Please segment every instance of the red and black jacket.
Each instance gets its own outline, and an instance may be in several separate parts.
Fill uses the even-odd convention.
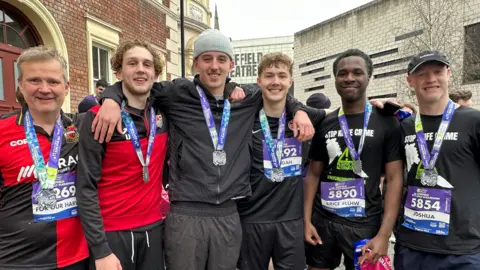
[[[34,222],[32,204],[32,183],[37,181],[34,164],[27,143],[23,124],[25,109],[1,117],[0,122],[0,269],[54,269],[69,266],[87,258],[89,254],[86,240],[84,236],[79,217],[75,217],[49,222]],[[62,144],[59,162],[59,173],[73,173],[77,170],[78,152],[78,140],[77,123],[62,112],[61,117],[65,129]],[[40,127],[35,126],[40,148],[47,164],[53,137]]]
[[[96,106],[86,113],[80,133],[77,193],[79,213],[88,243],[95,259],[103,258],[112,253],[106,238],[105,232],[137,229],[160,221],[164,218],[161,213],[162,172],[167,150],[168,124],[164,115],[156,108],[156,134],[149,165],[149,181],[145,183],[143,179],[142,166],[137,156],[125,126],[121,135],[116,130],[110,142],[101,144],[95,140],[91,128],[92,122],[101,106]],[[150,115],[150,109],[138,110],[127,105],[126,109],[130,114],[135,124],[139,136],[143,154],[145,158],[148,142]]]

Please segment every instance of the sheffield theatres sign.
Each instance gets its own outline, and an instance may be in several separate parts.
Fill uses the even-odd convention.
[[[238,77],[256,77],[258,70],[258,65],[263,55],[262,51],[257,53],[246,53],[234,54],[234,63],[235,65],[230,75],[231,78]]]

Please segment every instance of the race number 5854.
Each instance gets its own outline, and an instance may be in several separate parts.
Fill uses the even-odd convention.
[[[438,211],[440,210],[440,201],[434,201],[426,199],[426,200],[419,198],[412,198],[411,205],[411,207],[414,207],[419,208],[425,210],[429,210],[434,209]]]

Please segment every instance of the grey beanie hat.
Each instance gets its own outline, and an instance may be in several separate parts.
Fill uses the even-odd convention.
[[[219,31],[214,29],[207,29],[201,33],[195,41],[194,46],[193,58],[195,59],[200,55],[205,52],[211,51],[222,52],[228,55],[233,60],[233,48],[230,39]]]

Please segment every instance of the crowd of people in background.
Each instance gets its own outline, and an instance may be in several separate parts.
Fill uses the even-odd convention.
[[[23,109],[0,116],[0,177],[0,269],[127,270],[173,269],[178,270],[251,270],[276,269],[310,270],[336,269],[342,260],[347,270],[359,269],[360,265],[374,264],[388,255],[389,240],[394,232],[396,238],[394,264],[396,270],[445,269],[480,269],[480,214],[476,211],[480,190],[480,112],[472,107],[472,93],[465,91],[449,92],[450,61],[439,51],[420,52],[408,63],[406,79],[416,95],[417,107],[405,102],[390,100],[368,100],[367,95],[374,68],[371,58],[359,49],[348,49],[335,59],[332,69],[336,89],[341,101],[340,107],[331,109],[331,100],[322,93],[310,95],[305,106],[287,92],[292,85],[293,60],[282,52],[264,55],[258,66],[258,76],[256,85],[240,85],[227,78],[234,66],[231,41],[217,30],[206,30],[195,40],[193,65],[197,75],[193,80],[182,78],[157,83],[165,64],[151,44],[138,40],[122,41],[110,61],[118,81],[110,86],[106,80],[96,81],[95,94],[88,96],[78,104],[78,113],[67,113],[60,110],[70,90],[66,61],[55,49],[41,46],[26,49],[17,60],[19,69],[17,98]],[[358,241],[364,241],[359,258],[354,254]]]

